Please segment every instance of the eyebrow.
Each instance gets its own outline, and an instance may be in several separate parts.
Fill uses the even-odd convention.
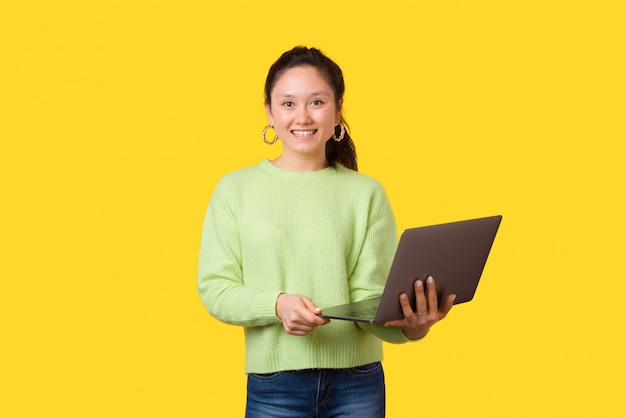
[[[328,97],[332,96],[328,93],[324,91],[317,91],[310,94],[309,97],[320,96],[324,96]],[[277,97],[282,98],[291,98],[295,97],[295,95],[287,93],[287,94],[278,95]]]

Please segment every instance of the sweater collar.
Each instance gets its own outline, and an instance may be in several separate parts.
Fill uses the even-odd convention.
[[[337,167],[331,166],[320,170],[308,172],[295,172],[282,169],[277,167],[268,159],[264,159],[264,160],[260,162],[259,166],[273,174],[278,175],[285,178],[298,180],[311,179],[315,179],[325,177],[339,170],[344,167],[337,165]]]

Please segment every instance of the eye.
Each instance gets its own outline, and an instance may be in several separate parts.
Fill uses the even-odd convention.
[[[289,101],[284,101],[282,105],[285,107],[291,107],[293,106],[293,102]]]
[[[313,100],[311,103],[312,106],[319,106],[323,104],[323,101],[318,99],[319,100]]]

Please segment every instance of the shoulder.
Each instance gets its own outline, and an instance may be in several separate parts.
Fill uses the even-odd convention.
[[[262,162],[251,166],[240,168],[225,174],[220,178],[217,184],[217,189],[232,188],[246,183],[252,180],[257,179],[267,171],[263,169],[264,162]]]
[[[343,202],[367,211],[371,217],[376,218],[386,215],[392,215],[391,205],[385,190],[381,183],[373,177],[351,170],[342,166],[336,166],[336,177],[342,180],[334,182],[333,186]]]
[[[241,181],[247,178],[257,176],[259,173],[264,171],[263,168],[265,164],[265,161],[260,162],[260,163],[245,167],[234,170],[223,175],[219,182]]]
[[[338,164],[334,167],[338,177],[341,178],[352,186],[371,191],[372,193],[379,194],[385,194],[384,187],[379,181],[374,178],[347,168]]]
[[[264,171],[259,164],[254,165],[234,170],[223,175],[217,182],[211,194],[211,202],[227,201],[238,200],[240,195],[244,194],[247,189],[256,187],[259,181],[263,182],[263,177],[262,172]]]

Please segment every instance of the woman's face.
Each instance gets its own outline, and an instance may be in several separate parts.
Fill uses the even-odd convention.
[[[279,159],[283,162],[295,163],[307,161],[307,163],[316,162],[322,166],[326,167],[325,148],[326,141],[333,135],[335,125],[340,119],[341,111],[337,108],[334,93],[331,87],[314,67],[308,66],[299,66],[288,70],[277,80],[271,93],[271,105],[266,104],[266,109],[268,120],[283,143],[283,153]]]

